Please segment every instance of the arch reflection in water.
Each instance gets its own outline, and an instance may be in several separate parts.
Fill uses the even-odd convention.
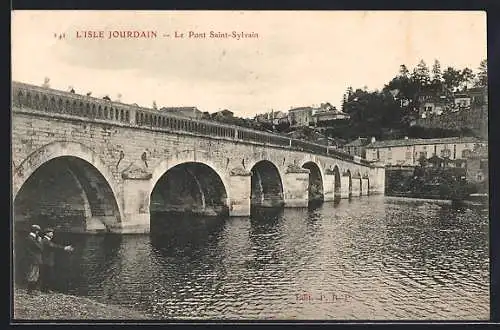
[[[253,211],[252,218],[220,218],[220,222],[186,218],[164,219],[166,223],[172,223],[170,231],[156,231],[149,235],[124,235],[121,242],[82,244],[81,248],[95,251],[82,254],[78,261],[91,272],[80,271],[89,295],[97,299],[146,311],[157,318],[259,319],[271,316],[275,318],[326,319],[473,319],[489,317],[488,215],[475,209],[459,209],[434,204],[390,203],[382,195],[371,198],[357,198],[337,206],[327,203],[315,210],[293,209]],[[311,304],[297,302],[296,294],[304,293],[336,295],[350,294],[350,301]],[[98,250],[114,250],[107,258]],[[453,219],[444,224],[445,217]],[[78,283],[76,277],[69,285]]]
[[[341,197],[341,177],[339,168],[336,164],[333,169],[334,179],[334,203],[336,204],[340,203]]]

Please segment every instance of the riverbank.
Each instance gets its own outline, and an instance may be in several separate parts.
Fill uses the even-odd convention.
[[[429,202],[440,204],[450,205],[454,202],[450,199],[451,200],[445,199],[440,199],[424,198],[420,198],[408,196],[399,196],[385,195],[386,199],[391,200],[408,201],[425,202]]]
[[[148,315],[134,310],[118,306],[101,303],[88,298],[69,295],[61,293],[39,293],[35,295],[28,295],[25,289],[16,288],[14,291],[14,319],[18,321],[23,320],[141,320],[152,319]]]

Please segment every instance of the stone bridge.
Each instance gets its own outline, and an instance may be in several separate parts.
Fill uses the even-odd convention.
[[[319,145],[282,136],[206,120],[194,120],[140,107],[21,83],[13,82],[12,91],[12,180],[15,224],[19,227],[32,223],[55,226],[61,230],[88,232],[102,231],[124,233],[145,233],[150,231],[150,214],[157,212],[186,212],[204,215],[250,216],[252,206],[273,207],[306,207],[309,202],[317,200],[327,202],[384,192],[385,171],[383,167],[371,164],[362,159]]]

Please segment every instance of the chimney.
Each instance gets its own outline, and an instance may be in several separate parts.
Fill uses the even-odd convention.
[[[377,140],[376,139],[375,137],[371,137],[371,143],[373,143]]]

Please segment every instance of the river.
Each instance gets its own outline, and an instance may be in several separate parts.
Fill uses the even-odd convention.
[[[337,204],[328,203],[307,209],[257,210],[252,217],[207,219],[158,215],[152,217],[152,235],[83,235],[57,234],[61,243],[70,242],[77,248],[72,255],[58,255],[59,290],[144,311],[156,318],[171,319],[232,319],[369,320],[466,320],[489,319],[489,231],[487,206],[471,207],[458,207],[431,202],[394,200],[383,196],[364,196]]]

